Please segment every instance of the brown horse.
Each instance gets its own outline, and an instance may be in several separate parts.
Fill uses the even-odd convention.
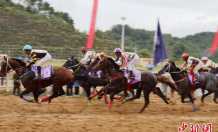
[[[142,90],[144,94],[144,105],[140,111],[140,113],[144,111],[144,109],[148,106],[149,102],[149,96],[152,91],[164,100],[164,102],[168,104],[168,101],[166,97],[161,91],[160,88],[156,87],[158,80],[166,84],[170,84],[174,89],[176,89],[176,85],[171,82],[160,77],[158,78],[155,74],[147,72],[143,72],[141,76],[142,76],[142,80],[141,81],[137,83],[136,88],[137,86],[137,91],[136,95],[131,98],[126,100],[126,102],[129,101],[139,98],[140,98]],[[101,70],[105,73],[108,78],[118,78],[116,79],[123,78],[124,77],[124,73],[119,70],[119,66],[115,63],[113,59],[109,57],[105,57],[100,61],[92,68],[96,70]],[[118,81],[113,81],[104,88],[110,88],[106,91],[112,91],[112,90],[120,92],[120,91],[116,89],[121,89],[119,83],[121,83],[121,81],[117,82]],[[114,74],[119,74],[115,77],[112,77],[116,75]]]
[[[44,100],[51,102],[52,99],[59,96],[61,91],[62,94],[63,92],[63,91],[62,87],[70,82],[74,81],[74,73],[70,70],[66,68],[62,67],[58,68],[54,68],[53,75],[48,79],[33,79],[25,81],[23,81],[23,79],[28,70],[28,67],[27,67],[25,62],[19,59],[13,58],[8,58],[4,57],[4,62],[3,60],[1,64],[1,68],[0,75],[2,76],[7,74],[10,70],[14,70],[16,73],[21,79],[21,81],[25,89],[21,94],[20,97],[25,100],[27,101],[29,101],[22,97],[24,96],[24,95],[29,93],[32,92],[34,97],[35,102],[39,103],[38,102],[38,98],[40,93],[40,89],[53,85],[53,91],[52,95],[48,97]]]

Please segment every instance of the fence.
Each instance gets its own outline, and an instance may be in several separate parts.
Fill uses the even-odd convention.
[[[0,80],[0,90],[6,90],[7,92],[12,91],[13,87],[13,82],[12,78],[11,78],[7,76],[8,77],[1,77]]]

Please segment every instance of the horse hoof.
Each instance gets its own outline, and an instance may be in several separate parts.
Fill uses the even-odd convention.
[[[218,103],[217,99],[215,99],[213,100],[215,104],[218,104]]]
[[[137,112],[140,114],[143,113],[142,109],[141,111]]]
[[[92,97],[88,97],[88,101],[91,101],[92,99]]]
[[[124,104],[128,101],[125,100],[124,99],[121,103],[122,104]]]
[[[172,101],[169,101],[169,104],[172,105],[176,105],[176,102]]]
[[[196,108],[192,110],[192,112],[196,112],[200,110],[199,108]]]
[[[110,111],[112,107],[112,102],[111,101],[108,103],[108,107]]]
[[[205,103],[203,102],[201,102],[200,106],[205,106]]]
[[[49,102],[49,96],[43,96],[43,97],[39,99],[41,103],[44,102]]]

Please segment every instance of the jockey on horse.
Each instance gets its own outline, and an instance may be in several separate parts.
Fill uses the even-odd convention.
[[[204,71],[209,72],[207,71],[211,71],[212,68],[216,68],[217,66],[218,65],[207,57],[205,56],[201,58],[202,64],[201,70]]]
[[[49,51],[44,50],[40,50],[32,49],[32,46],[30,44],[26,44],[23,48],[23,50],[28,60],[27,62],[27,66],[31,66],[29,65],[34,64],[37,68],[37,72],[38,78],[41,78],[41,68],[48,65],[48,63],[52,58],[52,56],[47,52]]]
[[[114,50],[115,56],[116,54],[115,63],[119,65],[121,70],[124,70],[124,73],[128,80],[129,85],[129,89],[131,89],[131,85],[136,83],[140,81],[141,81],[141,73],[140,71],[136,69],[135,65],[139,62],[139,56],[135,53],[123,53],[121,49],[119,48],[117,48]]]
[[[85,47],[83,47],[82,46],[81,51],[83,55],[83,57],[80,61],[80,64],[87,65],[89,65],[94,59],[96,55],[95,51],[91,50],[89,50]]]
[[[42,79],[42,68],[46,67],[47,65],[48,67],[48,63],[52,58],[52,56],[47,52],[49,51],[44,50],[40,50],[32,49],[32,46],[30,44],[26,44],[23,48],[23,50],[26,56],[27,62],[26,61],[26,66],[30,68],[30,70],[32,70],[32,66],[34,65],[36,69],[35,78],[32,79]],[[40,94],[44,92],[46,90],[42,89],[41,88],[40,82],[38,85],[39,89],[39,92]],[[27,72],[27,73],[22,76],[24,77],[31,76],[32,73],[31,72]],[[29,80],[24,80],[27,81]],[[51,74],[51,71],[50,72]]]
[[[120,48],[115,48],[114,51],[116,58],[115,59],[115,63],[120,66],[120,69],[126,69],[127,67],[127,58]]]
[[[186,70],[188,73],[189,80],[192,85],[194,89],[199,85],[199,83],[196,76],[198,72],[201,68],[202,67],[202,63],[200,59],[190,56],[189,55],[188,53],[183,53],[182,56],[181,56],[184,62],[181,67],[182,70]]]

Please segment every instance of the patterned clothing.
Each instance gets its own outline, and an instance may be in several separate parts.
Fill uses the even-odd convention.
[[[115,63],[120,66],[120,69],[126,69],[127,67],[127,62],[128,62],[127,58],[125,54],[122,54],[121,56],[115,59]]]
[[[188,70],[186,71],[191,72],[197,73],[200,68],[201,70],[202,64],[202,63],[200,59],[193,57],[190,56],[186,62],[184,62],[181,68],[184,70]]]
[[[211,60],[208,59],[206,63],[203,63],[202,61],[202,67],[200,67],[204,70],[210,71],[212,67],[213,68],[214,68],[218,67],[216,63]]]
[[[84,65],[88,65],[94,60],[96,55],[95,51],[87,51],[84,56],[80,61],[80,63]]]
[[[32,50],[30,55],[29,58],[31,61],[32,62],[36,65],[39,66],[43,66],[47,65],[47,62],[52,59],[52,56],[45,50]]]
[[[201,68],[202,67],[202,63],[200,59],[193,57],[190,56],[186,62],[182,65],[182,68],[183,70],[187,70],[188,71],[188,75],[189,79],[193,85],[194,86],[196,79],[196,75]]]

